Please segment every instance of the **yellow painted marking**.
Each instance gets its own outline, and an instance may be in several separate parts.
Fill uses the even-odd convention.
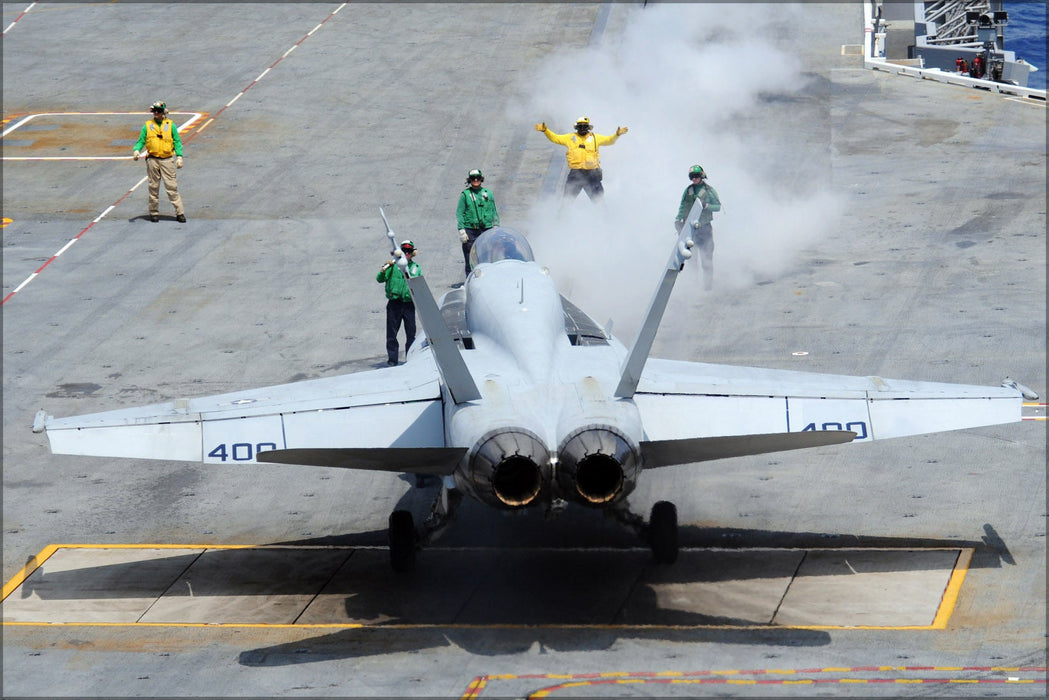
[[[582,687],[594,687],[607,684],[668,683],[663,675],[690,676],[690,678],[674,678],[668,682],[673,685],[694,684],[708,685],[715,684],[753,685],[762,684],[789,685],[842,684],[925,684],[958,683],[1001,684],[1003,680],[994,678],[956,679],[913,678],[866,678],[850,677],[819,679],[810,678],[762,680],[723,680],[715,676],[722,675],[743,674],[763,676],[780,672],[788,674],[803,673],[821,674],[829,672],[869,673],[873,671],[893,671],[907,673],[930,671],[973,671],[982,672],[1001,670],[996,667],[915,667],[895,666],[857,667],[818,669],[709,670],[682,672],[642,672],[628,673],[626,679],[615,678],[621,673],[597,673],[567,674],[574,681],[541,687],[527,694],[528,698],[546,698],[557,692]],[[563,679],[566,674],[505,674],[477,676],[470,682],[461,700],[479,698],[481,689],[487,687],[489,681],[500,680],[529,681],[545,681]],[[1033,684],[1046,682],[1044,678],[1024,679],[1010,677],[1004,682]],[[1047,667],[1024,667],[1023,671],[1033,673],[1045,673]]]
[[[98,622],[27,622],[3,621],[2,626],[130,627],[158,627],[162,628],[185,627],[276,629],[369,629],[396,630],[451,629],[474,630],[533,630],[538,629],[561,630],[741,630],[768,629],[767,625],[702,624],[698,625],[650,624],[450,624],[431,623],[413,624],[315,623],[194,623]],[[264,550],[329,550],[384,549],[376,546],[286,545],[154,543],[138,544],[89,544],[55,544],[47,546],[4,586],[1,602],[22,584],[38,568],[59,549],[176,549],[231,550],[251,549]],[[931,547],[912,551],[959,551],[959,556],[933,623],[928,625],[888,626],[856,625],[808,625],[778,626],[777,629],[818,630],[925,631],[932,629],[944,629],[956,603],[958,594],[973,553],[971,548]],[[629,677],[629,673],[616,673],[602,677]],[[740,673],[733,670],[713,672],[726,675]],[[830,668],[823,671],[845,671],[850,670]]]
[[[13,220],[9,218],[5,217],[3,217],[1,222],[0,220],[0,228],[4,228],[5,227],[11,223],[13,223]]]
[[[30,559],[22,570],[17,574],[7,583],[3,587],[0,602],[5,599],[16,589],[60,547],[60,545],[48,545],[38,554]]]
[[[932,629],[945,629],[957,602],[961,587],[970,564],[974,550],[970,548],[963,548],[960,553],[946,588],[936,615],[932,624]]]

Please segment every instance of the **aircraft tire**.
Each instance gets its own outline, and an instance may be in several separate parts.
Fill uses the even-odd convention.
[[[656,561],[662,564],[671,564],[676,561],[678,554],[678,528],[676,508],[673,503],[665,501],[658,501],[652,508],[649,525],[650,544]]]
[[[401,574],[414,570],[416,546],[416,535],[412,513],[406,510],[397,510],[392,513],[389,519],[389,528],[388,533],[391,568],[396,572]]]

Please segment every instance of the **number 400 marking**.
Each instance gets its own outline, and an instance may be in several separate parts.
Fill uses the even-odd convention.
[[[274,443],[268,442],[254,444],[248,443],[235,443],[227,447],[226,443],[220,444],[208,453],[208,457],[216,458],[224,462],[231,459],[233,461],[250,461],[254,459],[255,455],[262,452],[276,450],[278,446]]]
[[[868,436],[866,424],[864,421],[855,421],[846,423],[843,429],[841,422],[827,422],[823,423],[821,428],[817,428],[815,423],[810,423],[803,428],[802,432],[808,431],[825,430],[843,430],[857,432],[856,440],[867,438]]]

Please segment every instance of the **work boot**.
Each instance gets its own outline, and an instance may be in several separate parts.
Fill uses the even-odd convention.
[[[155,223],[160,221],[159,220],[159,215],[157,214],[150,214],[149,217],[150,221]]]
[[[176,217],[177,222],[182,223],[186,223],[186,218],[184,214],[178,214]]]

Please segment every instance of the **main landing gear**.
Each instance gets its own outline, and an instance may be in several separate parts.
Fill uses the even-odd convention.
[[[405,510],[394,511],[389,518],[388,536],[391,566],[395,572],[402,573],[411,572],[414,568],[416,551],[437,538],[454,519],[454,512],[463,499],[462,492],[442,484],[437,496],[432,504],[430,513],[423,525],[423,530],[421,534],[416,531],[412,512]]]
[[[676,508],[672,502],[660,501],[653,506],[648,527],[648,539],[656,561],[663,564],[671,564],[676,561],[678,554],[678,528]]]
[[[660,564],[671,564],[676,561],[678,554],[678,526],[676,508],[672,502],[660,501],[653,505],[648,524],[640,516],[631,512],[624,507],[614,509],[610,512],[619,522],[635,531],[641,539],[651,547],[656,562]]]
[[[424,525],[424,533],[420,535],[415,528],[412,513],[406,510],[393,511],[389,519],[389,549],[391,566],[395,572],[404,573],[414,570],[416,550],[435,539],[452,520],[455,509],[461,501],[462,495],[459,491],[442,487],[440,492]],[[672,565],[678,557],[678,524],[675,504],[665,501],[659,501],[653,505],[648,523],[625,508],[616,508],[609,512],[623,524],[633,529],[651,547],[656,563]]]
[[[395,572],[402,573],[410,572],[414,569],[417,540],[412,513],[406,510],[395,510],[389,518],[389,549],[391,566]]]

